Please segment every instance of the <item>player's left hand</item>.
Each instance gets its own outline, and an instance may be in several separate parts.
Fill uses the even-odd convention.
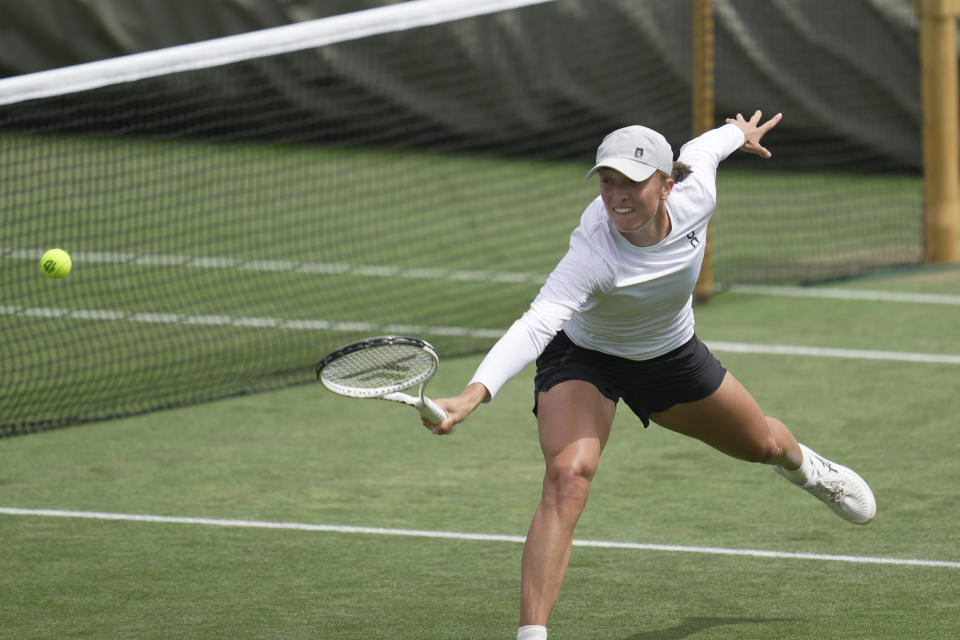
[[[760,144],[762,137],[771,129],[778,124],[782,117],[780,112],[761,125],[762,114],[760,110],[756,110],[749,120],[744,119],[743,115],[738,113],[736,118],[727,118],[725,123],[737,125],[743,132],[746,140],[740,150],[757,155],[763,158],[768,158],[772,156],[771,152]]]

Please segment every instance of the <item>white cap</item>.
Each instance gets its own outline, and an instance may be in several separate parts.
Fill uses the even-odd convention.
[[[602,167],[607,167],[618,171],[633,181],[638,182],[648,179],[657,169],[669,175],[672,173],[673,155],[671,146],[661,134],[651,129],[638,125],[634,125],[619,129],[607,135],[597,150],[595,166],[587,173],[586,178],[590,178]]]

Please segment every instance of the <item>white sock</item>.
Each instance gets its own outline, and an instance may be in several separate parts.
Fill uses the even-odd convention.
[[[813,473],[813,469],[811,461],[812,450],[802,444],[798,443],[800,447],[802,455],[802,460],[800,468],[795,470],[788,469],[781,467],[792,482],[799,484],[807,484],[812,479]]]
[[[535,625],[526,625],[528,626],[523,626],[518,629],[517,640],[547,640],[547,629],[545,626]]]

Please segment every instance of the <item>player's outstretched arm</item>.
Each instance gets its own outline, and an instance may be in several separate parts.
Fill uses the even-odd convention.
[[[736,118],[727,118],[725,123],[737,125],[743,132],[746,140],[740,150],[757,155],[763,158],[768,158],[772,156],[771,152],[760,144],[762,137],[771,129],[778,124],[782,117],[780,112],[761,125],[762,114],[760,110],[756,110],[749,120],[744,119],[743,115],[738,113]]]

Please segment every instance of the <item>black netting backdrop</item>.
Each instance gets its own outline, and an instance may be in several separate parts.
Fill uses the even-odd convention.
[[[601,137],[613,128],[637,122],[660,129],[679,150],[690,129],[690,8],[686,2],[604,2],[605,11],[583,13],[573,0],[559,2],[203,70],[179,73],[64,96],[0,105],[0,207],[4,220],[0,253],[0,434],[11,435],[313,381],[313,363],[340,344],[371,335],[403,333],[425,337],[443,357],[483,351],[525,309],[567,246],[567,238],[597,186],[582,179]],[[754,107],[787,115],[769,141],[775,160],[733,157],[722,170],[712,242],[717,282],[803,282],[848,276],[878,267],[918,262],[922,247],[922,186],[906,133],[879,140],[871,134],[888,120],[916,110],[916,94],[888,101],[889,82],[875,72],[876,42],[791,52],[784,34],[822,27],[817,1],[769,15],[762,46],[778,52],[767,79],[745,87],[736,69],[756,54],[720,12],[717,17],[717,118]],[[73,255],[73,273],[59,281],[45,278],[38,267],[41,253],[59,246]],[[811,128],[819,102],[848,101],[850,122]],[[899,35],[884,45],[917,54],[904,24],[882,19],[876,27]]]

